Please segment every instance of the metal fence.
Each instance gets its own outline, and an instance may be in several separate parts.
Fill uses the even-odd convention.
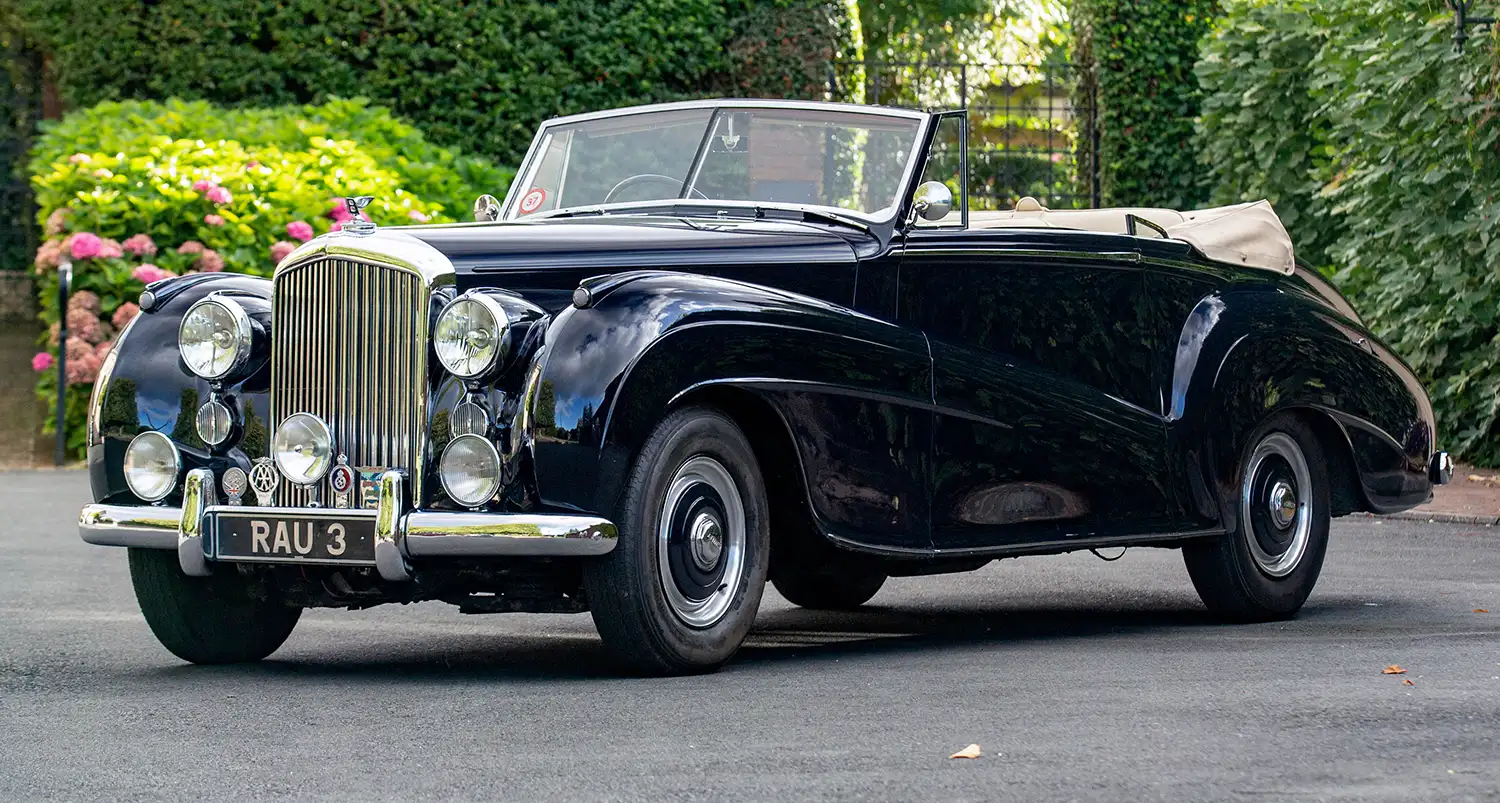
[[[1050,208],[1085,208],[1098,206],[1098,180],[1092,169],[1095,144],[1088,132],[1094,131],[1095,104],[1073,98],[1074,70],[1067,64],[1041,65],[963,62],[838,62],[829,67],[829,95],[837,100],[937,110],[969,109],[969,181],[971,206],[975,209],[1008,209],[1022,197],[1032,196]]]

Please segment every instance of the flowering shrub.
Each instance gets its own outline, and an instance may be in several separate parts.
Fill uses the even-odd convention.
[[[45,238],[34,259],[43,317],[53,332],[32,365],[40,373],[38,395],[55,405],[54,354],[67,349],[66,382],[80,387],[69,392],[69,442],[82,453],[87,395],[114,337],[139,310],[133,302],[148,283],[194,272],[232,271],[267,276],[297,245],[352,220],[341,199],[352,194],[376,197],[364,216],[380,224],[401,225],[417,220],[452,222],[478,193],[504,193],[510,172],[428,146],[417,131],[358,101],[334,101],[323,106],[270,110],[222,110],[205,103],[107,103],[73,114],[45,131],[32,154],[32,180]],[[57,266],[66,260],[73,264],[73,292],[67,313],[68,342],[58,343]],[[328,119],[366,122],[377,138],[367,146],[364,129],[335,130]],[[446,173],[462,163],[462,176],[482,178],[483,184],[468,185],[458,173]]]

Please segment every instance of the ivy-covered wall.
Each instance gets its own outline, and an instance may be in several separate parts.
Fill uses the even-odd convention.
[[[1104,206],[1136,205],[1193,208],[1205,200],[1207,187],[1200,170],[1193,138],[1201,95],[1194,69],[1200,44],[1219,10],[1220,0],[1071,0],[1070,13],[1074,28],[1073,60],[1081,75],[1075,103],[1085,109],[1098,93],[1099,172]],[[1085,125],[1079,151],[1087,161],[1089,131]]]
[[[53,78],[70,109],[114,99],[203,99],[222,104],[268,106],[321,101],[329,97],[368,97],[421,126],[431,140],[512,164],[521,156],[538,121],[558,114],[717,93],[802,95],[824,84],[823,66],[843,44],[849,30],[844,3],[824,0],[454,0],[445,3],[426,0],[159,0],[150,3],[79,0],[13,0],[27,36],[48,56]]]
[[[1430,391],[1438,417],[1440,443],[1463,458],[1482,465],[1500,466],[1500,235],[1500,39],[1493,33],[1474,38],[1460,54],[1453,46],[1453,17],[1445,4],[1428,0],[1231,0],[1219,32],[1206,49],[1199,71],[1207,93],[1200,144],[1217,201],[1269,197],[1289,224],[1301,256],[1330,273],[1378,335],[1415,368]]]

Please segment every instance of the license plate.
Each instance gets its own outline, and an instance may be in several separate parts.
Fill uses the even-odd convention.
[[[208,511],[207,531],[213,533],[214,559],[224,561],[344,565],[374,565],[375,513],[362,514],[356,511],[266,509],[216,510]]]

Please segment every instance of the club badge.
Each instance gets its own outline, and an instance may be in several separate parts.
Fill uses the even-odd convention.
[[[383,467],[360,467],[358,471],[359,477],[359,507],[366,509],[379,509],[380,479],[387,469]]]
[[[263,457],[256,460],[249,474],[249,483],[257,498],[257,504],[264,507],[272,504],[273,495],[280,481],[279,475],[271,458]]]
[[[248,487],[249,481],[245,471],[237,467],[231,467],[224,472],[221,483],[229,505],[238,506],[243,504],[243,497]]]
[[[330,487],[333,493],[333,508],[346,509],[352,507],[352,493],[356,482],[354,470],[348,465],[347,456],[340,453],[337,461],[337,465],[330,471],[329,478]]]

